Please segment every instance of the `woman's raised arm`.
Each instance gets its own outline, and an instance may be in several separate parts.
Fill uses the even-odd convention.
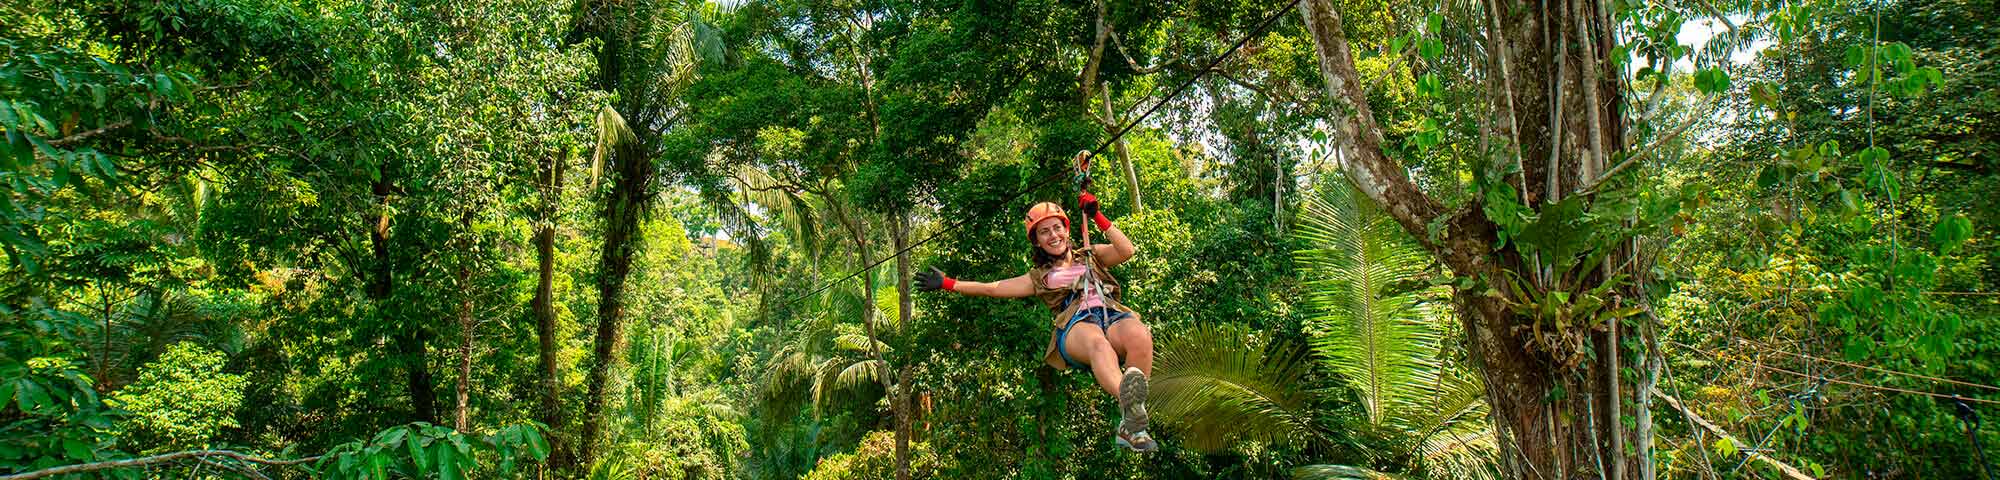
[[[1109,268],[1125,262],[1136,254],[1136,245],[1099,211],[1097,198],[1088,192],[1083,192],[1079,197],[1079,201],[1085,214],[1098,228],[1111,243],[1107,244],[1095,244],[1090,246],[1092,254],[1104,268]]]

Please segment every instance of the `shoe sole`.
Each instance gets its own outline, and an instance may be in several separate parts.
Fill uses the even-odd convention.
[[[1134,452],[1151,452],[1157,450],[1158,446],[1157,441],[1151,439],[1149,435],[1146,438],[1146,445],[1144,448],[1137,446],[1131,441],[1121,436],[1114,436],[1115,443],[1121,447],[1126,448]]]
[[[1149,425],[1149,413],[1145,411],[1144,405],[1148,394],[1149,383],[1146,377],[1135,369],[1128,368],[1120,386],[1120,413],[1122,417],[1132,424],[1136,424],[1136,428],[1129,428],[1129,432],[1138,432],[1145,431]]]

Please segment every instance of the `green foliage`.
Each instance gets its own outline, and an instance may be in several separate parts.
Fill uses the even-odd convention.
[[[1325,122],[1345,110],[1326,97],[1312,40],[1291,13],[1214,71],[1198,71],[1272,5],[1206,0],[1157,5],[1128,2],[523,1],[29,0],[9,4],[0,45],[0,251],[0,472],[12,473],[210,445],[284,459],[331,451],[304,472],[340,478],[883,478],[893,475],[896,413],[913,419],[916,478],[1489,478],[1497,442],[1442,289],[1509,298],[1536,350],[1573,365],[1603,359],[1593,336],[1607,329],[1723,352],[1714,358],[1666,347],[1661,387],[1737,434],[1743,445],[1693,441],[1695,428],[1653,406],[1662,477],[1747,478],[1765,473],[1709,460],[1757,451],[1824,476],[1975,477],[1948,404],[1828,380],[1991,398],[1962,385],[1784,355],[1777,350],[1971,383],[1999,384],[2000,208],[2000,101],[1989,0],[1605,3],[1620,35],[1608,53],[1606,104],[1621,105],[1611,163],[1637,160],[1584,195],[1526,199],[1496,111],[1483,5],[1338,1],[1386,154],[1453,218],[1488,218],[1506,275],[1448,278],[1414,243],[1458,240],[1447,218],[1414,240],[1327,172],[1343,163]],[[1125,121],[1195,74],[1203,77],[1101,157],[1094,192],[1141,253],[1114,271],[1160,342],[1154,407],[1164,450],[1142,458],[1109,443],[1115,408],[1086,375],[1039,369],[1049,321],[1041,305],[935,294],[904,299],[896,260],[866,265],[919,240],[903,261],[972,282],[1013,278],[1027,269],[1018,211],[1034,200],[1070,205],[1069,156],[1108,139],[1101,108]],[[586,465],[535,465],[574,452],[584,421],[603,420],[600,461]],[[121,478],[212,475],[193,463],[104,473]],[[1627,381],[1646,377],[1648,342],[1621,343]],[[597,311],[622,309],[623,344],[599,344]],[[1730,19],[1705,45],[1683,45],[1691,21]],[[1098,51],[1096,81],[1109,95],[1086,95],[1077,75]],[[1598,277],[1612,257],[1636,260],[1626,276]],[[599,266],[630,253],[630,276]],[[1697,127],[1676,139],[1662,136],[1684,119]],[[436,426],[464,412],[464,433]],[[1098,16],[1116,37],[1096,46]],[[533,302],[546,267],[548,304]]]
[[[0,427],[0,467],[17,472],[74,463],[89,462],[116,456],[115,411],[104,404],[94,389],[91,379],[69,362],[47,357],[19,359],[9,354],[0,363],[0,419],[5,419]],[[11,340],[7,345],[19,345]]]
[[[1993,46],[1990,36],[1963,34],[1975,2],[1915,1],[1878,4],[1831,2],[1812,4],[1818,10],[1815,40],[1776,44],[1745,76],[1758,115],[1741,117],[1716,131],[1724,140],[1680,173],[1688,184],[1701,185],[1709,202],[1688,211],[1693,217],[1683,244],[1663,254],[1677,292],[1659,303],[1669,338],[1717,353],[1669,359],[1667,391],[1675,391],[1746,444],[1726,445],[1739,452],[1759,449],[1802,469],[1837,477],[1898,469],[1941,478],[1977,476],[1976,467],[1954,460],[1971,455],[1960,425],[1942,403],[1920,396],[1821,381],[1835,375],[1849,382],[1908,390],[1979,395],[1893,371],[1985,384],[2000,379],[1990,362],[1981,361],[1996,343],[1995,311],[1983,294],[1995,290],[1994,247],[1980,236],[1991,236],[1994,211],[1984,199],[2000,177],[1966,156],[1993,144],[1957,137],[1986,131],[1983,121],[2000,111],[1991,95],[1976,94],[1994,83],[1996,70],[1965,53]],[[1712,442],[1667,451],[1664,473],[1700,473],[1720,446]],[[1802,374],[1755,379],[1749,361]],[[1777,351],[1880,368],[1885,371],[1854,370]],[[1929,432],[1955,431],[1952,441],[1925,439]]]
[[[109,399],[109,403],[128,413],[128,440],[139,445],[151,445],[151,451],[170,451],[206,447],[222,429],[239,427],[235,414],[242,401],[245,379],[242,375],[223,373],[224,354],[187,342],[170,346],[159,359],[142,368],[136,381],[119,391]]]
[[[536,425],[519,425],[504,427],[488,435],[477,436],[455,431],[450,428],[418,423],[382,430],[368,440],[351,442],[337,446],[313,464],[316,473],[333,478],[377,479],[400,478],[428,478],[451,479],[484,478],[525,473],[518,468],[526,463],[539,462],[548,456],[548,445]]]
[[[1259,339],[1243,329],[1203,325],[1160,343],[1155,375],[1150,382],[1154,393],[1149,406],[1159,420],[1171,426],[1188,448],[1209,452],[1225,451],[1242,442],[1275,443],[1292,442],[1331,443],[1333,433],[1319,423],[1305,381],[1311,364],[1304,348]]]
[[[1311,198],[1301,217],[1300,238],[1307,246],[1299,251],[1317,315],[1308,323],[1314,350],[1324,368],[1335,373],[1355,394],[1364,412],[1355,424],[1376,442],[1368,446],[1374,458],[1407,458],[1414,470],[1434,478],[1492,478],[1496,472],[1497,436],[1487,419],[1482,385],[1472,373],[1453,361],[1439,340],[1452,332],[1457,319],[1440,308],[1446,292],[1420,280],[1431,267],[1420,249],[1374,203],[1342,178],[1323,180],[1319,194]],[[1340,470],[1305,468],[1294,475],[1331,474]]]
[[[855,480],[895,478],[896,466],[894,454],[895,443],[891,432],[873,431],[865,435],[854,451],[832,455],[821,460],[815,468],[800,478],[804,480]],[[911,453],[910,478],[933,478],[939,460],[926,442],[911,442],[909,446]]]
[[[1412,400],[1426,392],[1413,390],[1437,382],[1437,359],[1424,356],[1436,350],[1441,330],[1430,323],[1444,317],[1438,310],[1445,293],[1435,287],[1400,292],[1395,284],[1410,282],[1425,275],[1430,266],[1424,251],[1406,242],[1400,228],[1359,191],[1346,187],[1344,178],[1323,182],[1327,193],[1308,198],[1298,237],[1311,247],[1298,253],[1310,279],[1305,283],[1317,315],[1308,320],[1308,329],[1325,365],[1356,390],[1369,424],[1382,425],[1391,405]]]

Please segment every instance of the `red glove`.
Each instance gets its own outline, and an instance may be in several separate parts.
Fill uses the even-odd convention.
[[[1099,202],[1095,196],[1086,191],[1079,195],[1079,202],[1082,212],[1093,220],[1100,232],[1111,228],[1112,224],[1109,219],[1102,214],[1099,208]]]

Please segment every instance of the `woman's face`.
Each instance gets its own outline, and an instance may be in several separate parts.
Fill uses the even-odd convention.
[[[1034,245],[1051,255],[1062,255],[1066,253],[1069,247],[1068,242],[1068,232],[1063,219],[1051,217],[1040,222],[1034,227],[1032,237]]]

